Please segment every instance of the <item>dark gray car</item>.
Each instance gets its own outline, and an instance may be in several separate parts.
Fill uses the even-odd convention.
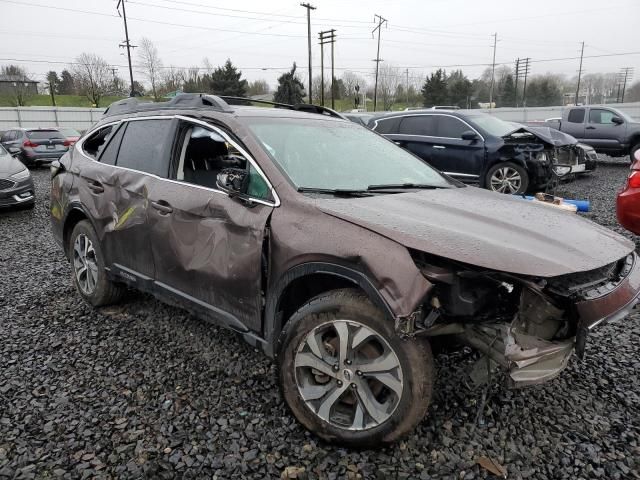
[[[37,166],[50,163],[58,159],[67,152],[71,142],[66,139],[65,135],[56,129],[26,128],[15,128],[5,132],[0,139],[0,143],[12,154],[17,154],[20,160],[27,166]]]
[[[32,208],[35,203],[35,194],[33,182],[29,171],[22,163],[11,155],[0,145],[0,207],[23,206],[27,208]]]

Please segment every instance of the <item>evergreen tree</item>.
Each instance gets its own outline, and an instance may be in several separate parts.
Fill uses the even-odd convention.
[[[49,84],[49,88],[53,88],[53,93],[56,94],[60,94],[59,89],[61,81],[60,80],[56,71],[49,71],[46,76],[47,82]]]
[[[73,75],[66,69],[61,72],[61,77],[57,93],[61,95],[70,95],[75,93],[75,89]]]
[[[500,104],[497,106],[504,107],[515,107],[516,94],[514,78],[510,73],[505,78],[504,83],[502,87],[500,98]]]
[[[428,107],[438,105],[447,105],[449,98],[447,89],[446,72],[439,68],[436,72],[431,74],[426,80],[422,88],[423,103],[425,107]]]
[[[207,82],[209,92],[218,95],[245,97],[248,86],[247,80],[241,79],[242,73],[236,69],[228,58],[224,66],[216,68],[210,75],[205,75]]]
[[[297,104],[302,103],[304,95],[305,97],[304,87],[302,83],[296,75],[296,63],[294,62],[291,71],[283,74],[278,79],[278,87],[274,96],[274,101],[277,102],[289,104]]]
[[[469,102],[472,95],[472,83],[464,74],[461,70],[456,70],[451,73],[446,80],[448,92],[449,101],[446,105],[456,105],[462,108],[467,108]]]

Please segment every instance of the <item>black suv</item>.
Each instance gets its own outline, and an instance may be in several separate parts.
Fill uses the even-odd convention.
[[[54,235],[70,260],[77,292],[96,307],[120,300],[127,284],[232,330],[276,360],[283,397],[299,422],[326,440],[359,446],[393,442],[420,422],[428,408],[435,376],[431,345],[449,336],[484,353],[506,370],[508,382],[514,386],[542,383],[561,373],[575,350],[581,356],[591,328],[604,321],[623,318],[636,303],[640,290],[640,270],[633,243],[578,216],[513,197],[461,185],[379,135],[318,106],[276,104],[274,109],[232,105],[220,97],[184,94],[165,104],[140,104],[133,98],[111,105],[102,120],[88,131],[61,160],[52,165],[51,214]]]
[[[544,190],[553,184],[558,147],[572,147],[576,140],[558,132],[554,134],[548,128],[543,131],[507,122],[482,112],[470,110],[432,110],[397,112],[380,115],[369,120],[368,126],[375,131],[386,136],[397,144],[412,152],[439,170],[463,182],[477,184],[481,187],[502,193],[515,194],[535,190]]]

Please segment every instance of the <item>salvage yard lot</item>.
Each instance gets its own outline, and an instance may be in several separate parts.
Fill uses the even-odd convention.
[[[0,213],[0,478],[102,477],[107,478],[280,478],[283,471],[293,466],[310,478],[485,478],[491,475],[476,463],[478,457],[490,457],[507,469],[509,478],[640,478],[640,314],[636,313],[621,322],[601,327],[589,340],[585,362],[573,361],[567,372],[546,385],[512,392],[495,385],[490,391],[482,423],[474,425],[482,392],[468,389],[463,372],[477,357],[467,352],[437,356],[438,378],[428,416],[411,435],[393,447],[381,450],[350,451],[327,445],[306,432],[286,409],[277,388],[271,363],[227,331],[212,326],[144,295],[133,295],[122,305],[95,310],[84,303],[71,285],[69,267],[49,231],[47,169],[33,172],[39,201],[34,211]],[[586,216],[633,239],[615,222],[615,193],[628,173],[628,163],[600,164],[598,171],[562,186],[559,193],[569,198],[590,199],[595,210]]]

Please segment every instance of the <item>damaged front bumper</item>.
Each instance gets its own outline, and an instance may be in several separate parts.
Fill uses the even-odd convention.
[[[545,340],[525,329],[522,318],[517,318],[510,324],[498,323],[466,324],[456,335],[459,340],[487,355],[494,362],[508,370],[510,386],[517,387],[543,383],[559,375],[566,367],[574,351],[582,359],[589,332],[599,325],[612,321],[620,320],[631,312],[640,299],[640,261],[635,253],[628,256],[625,262],[623,279],[616,283],[611,282],[589,292],[587,298],[575,303],[577,322],[574,336],[561,340]]]

